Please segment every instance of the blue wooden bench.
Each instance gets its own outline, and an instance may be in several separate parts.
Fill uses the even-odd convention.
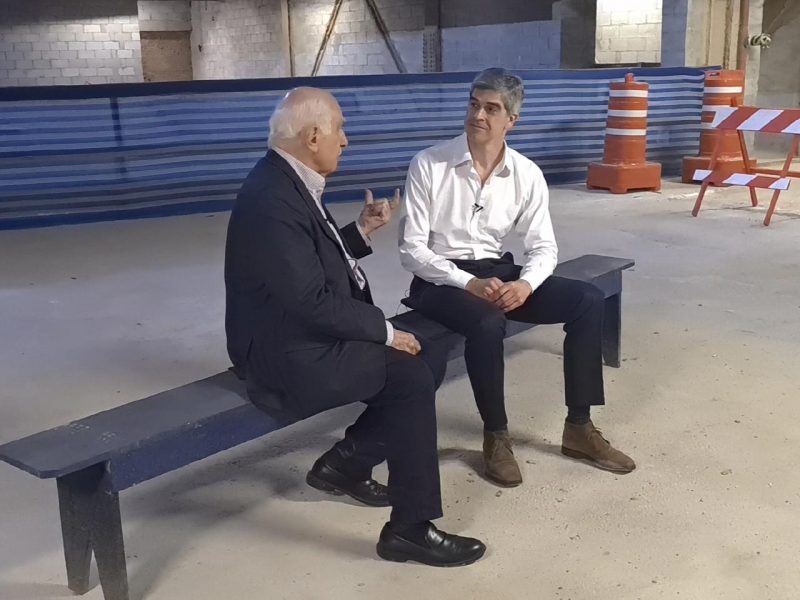
[[[258,437],[285,426],[259,410],[247,400],[244,384],[230,371],[219,374],[8,443],[0,446],[0,459],[42,479],[56,478],[69,589],[81,595],[89,590],[90,559],[94,552],[105,600],[128,600],[127,574],[118,493],[135,485]],[[603,354],[607,366],[620,367],[620,351],[622,271],[635,265],[633,260],[593,255],[585,256],[559,264],[556,275],[593,283],[604,292],[606,303]],[[463,355],[463,337],[411,311],[392,318],[394,324],[448,350],[449,360]],[[507,336],[513,336],[534,326],[509,321]]]

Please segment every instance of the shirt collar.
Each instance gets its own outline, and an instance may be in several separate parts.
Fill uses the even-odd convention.
[[[271,148],[281,157],[294,169],[298,176],[305,185],[315,200],[320,201],[326,182],[324,177],[287,152],[279,148]]]
[[[472,165],[473,160],[469,148],[466,133],[463,133],[455,139],[455,148],[451,165],[453,167],[457,167],[466,164]],[[503,156],[501,160],[498,164],[493,173],[494,175],[503,176],[509,175],[511,171],[510,167],[509,148],[504,140],[503,151]]]

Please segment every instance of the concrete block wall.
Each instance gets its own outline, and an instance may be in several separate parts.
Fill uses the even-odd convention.
[[[758,106],[774,108],[800,108],[800,62],[797,57],[797,48],[796,41],[800,39],[800,11],[789,20],[779,23],[773,34],[773,42],[769,49],[762,51],[758,96]]]
[[[512,69],[558,68],[560,64],[561,46],[561,30],[560,23],[555,21],[535,21],[521,23],[450,28],[442,30],[442,51],[443,71],[467,71],[478,70],[491,66],[500,66]]]
[[[662,15],[662,0],[638,0],[634,3],[629,0],[597,0],[596,27],[596,62],[600,64],[657,63],[661,61]]]
[[[769,49],[762,52],[761,58],[757,105],[766,108],[800,108],[800,63],[797,59],[797,40],[800,40],[800,9],[774,28],[773,42]],[[778,153],[787,153],[790,142],[790,136],[764,135],[757,138],[757,149]],[[777,2],[775,8],[770,1],[770,14],[765,10],[765,27],[772,23],[776,9],[782,5]]]
[[[687,18],[683,32],[676,32],[677,36],[683,35],[685,42],[685,54],[683,66],[702,66],[708,64],[706,60],[706,51],[708,46],[707,33],[707,18],[711,18],[708,12],[708,3],[703,0],[688,0]],[[734,39],[737,30],[732,29]],[[735,48],[733,54],[735,55]]]
[[[386,25],[390,32],[399,31],[407,31],[422,30],[424,25],[424,18],[425,0],[374,0]]]
[[[399,72],[365,0],[344,0],[319,70],[318,75],[389,74]],[[387,27],[395,47],[402,58],[408,72],[422,72],[422,31],[424,23],[424,0],[376,0],[376,4]],[[296,76],[310,76],[333,9],[333,2],[326,0],[310,0],[305,2],[293,4],[290,12],[295,71]]]
[[[729,6],[727,0],[663,0],[662,43],[661,65],[666,67],[677,66],[696,66],[721,65],[725,68],[735,68],[738,28],[738,1]],[[725,48],[726,29],[728,29],[728,49]]]
[[[53,2],[49,0],[0,0],[0,86],[26,86],[142,82],[141,52],[136,0],[83,0],[79,2]]]
[[[192,50],[192,62],[195,79],[221,79],[246,78],[289,77],[289,66],[285,51],[280,0],[227,0],[191,2],[192,32],[191,36]]]
[[[138,0],[138,15],[140,31],[188,31],[192,30],[190,0]]]
[[[390,31],[390,36],[398,52],[402,58],[408,73],[420,73],[424,72],[423,56],[423,37],[424,31],[421,29],[416,31]]]
[[[661,65],[665,67],[685,66],[686,50],[686,30],[689,11],[689,0],[663,0],[662,23]]]
[[[553,19],[553,4],[558,0],[440,0],[441,27],[445,28],[463,27],[493,24],[516,23],[534,21],[548,21]]]
[[[746,105],[756,105],[758,100],[759,90],[759,77],[763,52],[761,48],[750,46],[747,51],[747,62],[745,72],[745,96],[744,100]],[[764,9],[764,0],[750,0],[749,24],[748,37],[755,34],[762,32]]]
[[[585,68],[591,68],[595,63],[596,7],[594,3],[583,0],[560,0],[553,4],[553,20],[561,23],[561,47],[560,68],[568,69]]]

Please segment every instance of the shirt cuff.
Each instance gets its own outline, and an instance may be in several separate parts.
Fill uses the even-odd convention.
[[[451,286],[463,289],[465,289],[467,284],[472,280],[475,276],[467,272],[460,269],[456,269],[456,270],[449,274],[447,283]]]
[[[355,222],[356,228],[359,233],[364,241],[367,247],[371,246],[371,241],[369,237],[365,234],[357,220]]]
[[[541,272],[533,271],[527,271],[529,272],[524,272],[520,275],[519,279],[528,282],[531,287],[532,293],[549,277],[549,275]]]
[[[394,338],[394,329],[391,323],[387,320],[386,322],[385,320],[387,334],[387,338],[385,344],[390,347],[393,342]]]

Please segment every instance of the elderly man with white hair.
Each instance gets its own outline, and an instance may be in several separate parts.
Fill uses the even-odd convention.
[[[336,445],[318,459],[306,477],[312,487],[338,495],[346,494],[369,506],[392,506],[391,516],[380,533],[376,552],[385,559],[403,562],[410,560],[434,566],[466,565],[480,559],[486,548],[480,540],[444,533],[430,522],[442,516],[434,396],[444,372],[444,359],[426,350],[412,334],[394,329],[380,309],[373,305],[367,279],[357,260],[371,253],[368,235],[389,221],[392,203],[373,201],[370,192],[357,222],[340,229],[321,200],[327,176],[335,171],[342,151],[347,145],[341,109],[332,94],[315,88],[296,88],[280,101],[270,121],[269,152],[252,168],[237,197],[228,226],[225,263],[227,341],[234,371],[246,379],[249,399],[278,420],[292,422],[341,405],[359,402],[367,407]],[[388,487],[372,480],[372,468],[384,460],[389,464]]]

